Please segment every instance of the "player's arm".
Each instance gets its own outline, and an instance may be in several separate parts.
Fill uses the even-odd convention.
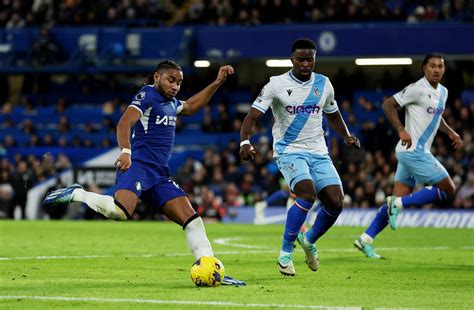
[[[117,126],[117,139],[118,145],[121,150],[121,153],[115,162],[115,166],[123,171],[125,171],[129,169],[131,165],[131,150],[130,137],[131,127],[140,119],[141,115],[140,111],[136,108],[129,106],[120,119]]]
[[[242,124],[240,134],[241,141],[239,154],[242,160],[246,161],[254,158],[256,152],[250,143],[250,140],[252,133],[254,127],[264,114],[264,113],[257,109],[252,107],[246,116]]]
[[[439,129],[444,133],[448,135],[452,142],[452,144],[456,150],[462,148],[463,144],[462,140],[458,134],[449,126],[443,117],[441,117],[440,125]]]
[[[216,80],[214,81],[201,91],[191,97],[183,103],[183,108],[180,113],[182,115],[191,115],[195,113],[205,105],[206,105],[217,90],[226,80],[228,76],[234,74],[234,68],[229,65],[224,66],[220,67]]]
[[[360,143],[359,139],[355,136],[351,135],[341,115],[339,110],[337,110],[331,113],[326,113],[326,116],[329,122],[334,129],[341,135],[342,135],[346,143],[358,149],[360,148]]]
[[[402,145],[406,145],[407,149],[411,147],[412,143],[411,137],[405,129],[399,117],[398,112],[400,106],[393,96],[385,99],[382,105],[382,108],[387,118],[392,125],[397,131],[399,135],[400,140],[402,141]]]

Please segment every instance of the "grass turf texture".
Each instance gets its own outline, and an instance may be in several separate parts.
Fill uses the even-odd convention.
[[[1,221],[0,229],[0,296],[54,296],[80,298],[158,300],[164,304],[149,304],[142,302],[126,302],[70,300],[0,299],[0,308],[98,308],[154,308],[158,306],[175,309],[206,309],[212,306],[206,302],[230,302],[235,304],[219,305],[218,308],[250,308],[245,304],[275,305],[335,306],[373,308],[417,308],[474,309],[474,230],[403,228],[394,233],[388,229],[380,235],[375,244],[378,252],[389,259],[383,260],[369,260],[353,248],[352,242],[364,230],[360,228],[333,227],[318,243],[321,266],[318,272],[311,272],[305,264],[303,251],[298,247],[293,255],[297,274],[293,279],[279,274],[276,263],[283,231],[283,225],[266,226],[207,224],[207,231],[217,257],[224,263],[228,275],[247,281],[247,287],[198,288],[191,282],[189,271],[194,259],[188,250],[182,229],[175,224],[159,222],[131,222],[123,223],[107,221],[79,222],[53,221],[23,222]],[[191,302],[190,304],[173,304],[166,301]],[[48,256],[44,259],[30,258],[38,256]],[[219,242],[222,238],[239,238],[226,240]],[[52,258],[52,256],[67,256],[64,258]]]

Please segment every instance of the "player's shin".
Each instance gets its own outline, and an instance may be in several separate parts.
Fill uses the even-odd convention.
[[[383,203],[381,207],[379,209],[374,219],[363,235],[360,237],[366,242],[371,244],[373,240],[388,224],[389,217],[388,216],[387,211],[387,207],[386,203]]]
[[[205,229],[203,222],[201,218],[198,214],[193,214],[183,225],[183,230],[184,230],[188,245],[193,255],[197,259],[203,256],[214,256],[214,254],[210,243],[207,237]]]
[[[441,189],[435,186],[428,186],[423,188],[418,191],[406,196],[398,197],[399,201],[398,200],[396,204],[398,208],[407,206],[414,205],[418,206],[434,202],[438,202],[445,201],[449,198],[447,193]]]
[[[108,218],[116,220],[127,220],[130,216],[127,211],[119,202],[115,201],[113,197],[94,193],[85,191],[82,189],[76,189],[73,193],[72,201],[81,202],[85,203],[89,207],[95,211],[103,215]]]
[[[301,227],[306,219],[308,211],[312,208],[312,203],[299,198],[297,198],[293,206],[288,210],[287,217],[281,251],[287,253],[293,253],[293,245],[297,237]]]
[[[342,211],[342,208],[328,208],[327,206],[323,206],[319,210],[317,214],[316,219],[313,225],[309,231],[306,234],[308,241],[313,244],[332,227],[335,222]]]

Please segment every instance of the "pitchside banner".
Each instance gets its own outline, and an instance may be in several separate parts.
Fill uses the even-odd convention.
[[[101,188],[106,188],[114,186],[115,182],[116,174],[116,169],[109,167],[85,167],[81,168],[74,168],[74,182],[84,185],[94,184]]]
[[[435,210],[413,209],[404,209],[400,214],[398,219],[399,227],[423,227],[446,228],[474,228],[474,210]],[[238,209],[238,215],[234,218],[226,218],[224,222],[232,222],[262,224],[284,223],[286,219],[286,209],[283,207],[268,207],[262,212],[258,212],[256,216],[254,207],[242,207]],[[357,209],[345,208],[334,225],[339,226],[368,226],[374,218],[379,209]],[[316,215],[316,211],[310,211],[307,220],[308,225],[314,223]]]

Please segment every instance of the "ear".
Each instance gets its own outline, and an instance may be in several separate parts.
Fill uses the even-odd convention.
[[[154,80],[155,82],[159,80],[161,75],[158,71],[154,73]]]

